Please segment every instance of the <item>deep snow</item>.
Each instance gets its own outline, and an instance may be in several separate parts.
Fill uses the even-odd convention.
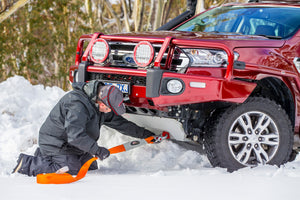
[[[170,141],[164,141],[159,144],[151,144],[126,152],[111,156],[103,162],[98,162],[100,169],[89,173],[81,180],[72,184],[58,185],[37,185],[35,177],[29,177],[19,174],[10,174],[16,163],[17,158],[20,152],[33,154],[37,146],[38,132],[40,126],[43,122],[51,109],[65,92],[57,87],[45,87],[41,85],[32,85],[22,77],[16,76],[0,83],[0,199],[31,199],[55,200],[62,199],[84,199],[95,198],[103,200],[110,199],[114,200],[119,199],[173,199],[255,199],[299,199],[300,195],[298,191],[300,180],[300,156],[297,156],[296,160],[278,168],[274,166],[262,166],[250,169],[246,168],[229,174],[225,169],[217,168],[212,168],[205,156],[193,151],[185,149]],[[133,139],[103,126],[99,144],[109,148]]]

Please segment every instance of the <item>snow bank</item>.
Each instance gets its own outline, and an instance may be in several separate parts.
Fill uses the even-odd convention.
[[[64,91],[57,87],[45,87],[42,85],[31,85],[25,78],[18,76],[8,79],[0,84],[0,159],[0,174],[9,174],[13,168],[20,152],[33,153],[36,147],[39,128],[56,102],[64,93]]]

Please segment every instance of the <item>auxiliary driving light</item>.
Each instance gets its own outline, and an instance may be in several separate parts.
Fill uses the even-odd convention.
[[[110,48],[106,40],[100,38],[95,40],[90,50],[90,56],[93,62],[98,63],[103,63],[108,57],[110,50]]]
[[[133,57],[136,64],[141,67],[145,67],[149,65],[152,61],[154,57],[154,49],[150,42],[144,41],[140,42],[135,46],[134,52],[134,56]]]
[[[167,83],[167,89],[169,92],[174,94],[179,93],[182,91],[183,87],[183,85],[181,81],[174,79],[170,80]]]

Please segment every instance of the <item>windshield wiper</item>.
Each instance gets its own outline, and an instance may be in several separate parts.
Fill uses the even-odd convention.
[[[210,33],[224,35],[244,35],[242,33],[234,32],[225,32],[213,31],[211,31],[206,33]]]
[[[277,36],[265,35],[261,34],[257,36],[261,36],[265,37],[269,39],[282,39],[282,37],[281,36]]]

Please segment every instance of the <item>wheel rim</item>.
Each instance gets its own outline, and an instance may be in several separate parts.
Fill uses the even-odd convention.
[[[267,163],[273,158],[277,151],[279,147],[279,132],[277,127],[275,123],[271,117],[264,113],[256,111],[251,111],[253,112],[248,112],[241,115],[236,119],[229,130],[228,141],[229,148],[235,160],[245,166],[253,166]]]

